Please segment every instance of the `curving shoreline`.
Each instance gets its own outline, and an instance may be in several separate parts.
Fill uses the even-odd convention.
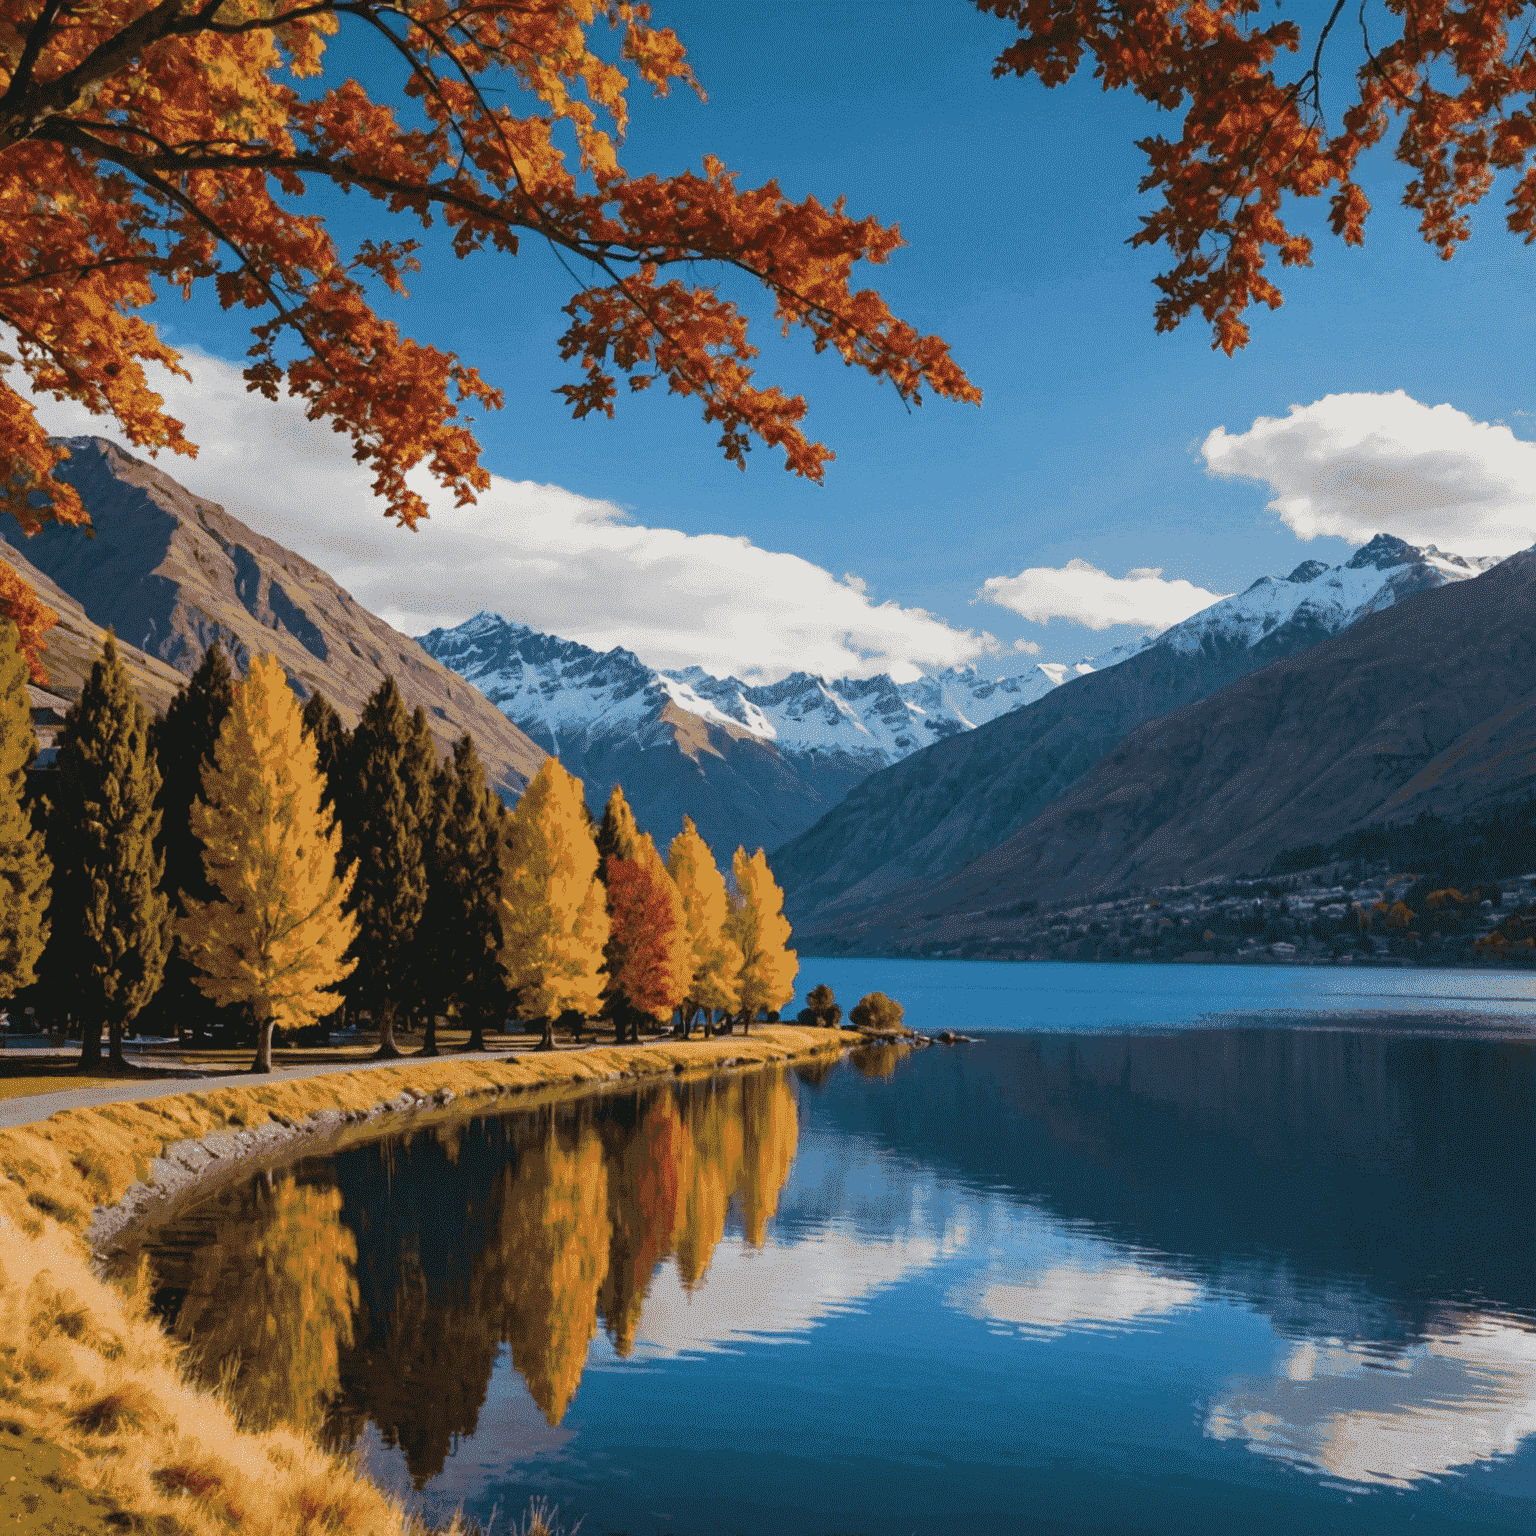
[[[794,1026],[757,1026],[765,1030],[793,1028],[796,1034],[822,1036],[807,1048],[786,1050],[783,1041],[767,1040],[759,1051],[757,1036],[691,1041],[660,1041],[641,1047],[590,1047],[553,1056],[478,1057],[469,1062],[448,1058],[413,1058],[389,1068],[366,1068],[369,1083],[387,1071],[391,1088],[402,1075],[462,1078],[466,1066],[530,1067],[532,1071],[456,1089],[447,1081],[406,1085],[366,1106],[353,1103],[315,1109],[301,1119],[265,1104],[266,1122],[226,1128],[167,1144],[149,1163],[147,1178],[135,1179],[115,1202],[96,1206],[82,1236],[97,1265],[110,1261],[114,1249],[140,1225],[163,1219],[181,1202],[263,1166],[279,1163],[306,1149],[318,1152],[424,1122],[435,1123],[463,1114],[497,1113],[498,1100],[532,1092],[541,1100],[608,1091],[649,1078],[738,1070],[840,1053],[850,1048],[846,1035]],[[450,1071],[420,1075],[411,1069],[416,1061]],[[608,1056],[623,1057],[623,1065],[610,1064]],[[363,1075],[348,1066],[345,1075]],[[575,1063],[585,1070],[566,1070]]]
[[[108,1282],[100,1276],[119,1239],[180,1201],[268,1162],[287,1159],[305,1142],[321,1148],[417,1122],[490,1112],[513,1095],[577,1097],[648,1080],[840,1056],[851,1042],[843,1031],[763,1024],[750,1035],[465,1061],[439,1057],[275,1082],[268,1080],[58,1112],[46,1120],[0,1132],[0,1396],[15,1424],[62,1456],[78,1489],[108,1499],[152,1528],[168,1519],[189,1536],[227,1532],[231,1525],[254,1535],[345,1529],[363,1536],[424,1536],[421,1524],[348,1463],[288,1426],[256,1429],[238,1423],[227,1403],[183,1379],[178,1347],[149,1315],[140,1277]],[[447,1532],[467,1536],[457,1519]]]

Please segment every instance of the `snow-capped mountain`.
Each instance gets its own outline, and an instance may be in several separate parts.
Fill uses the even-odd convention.
[[[1477,575],[1496,562],[1421,550],[1383,534],[1338,567],[1307,560],[1285,578],[1264,578],[1163,633],[1076,663],[1039,663],[1018,676],[993,681],[963,667],[900,684],[890,677],[826,679],[799,672],[764,686],[713,676],[697,666],[662,671],[620,647],[603,653],[485,612],[452,629],[437,629],[419,638],[428,653],[479,689],[520,729],[584,779],[590,804],[597,811],[615,783],[622,783],[641,824],[665,842],[690,814],[717,850],[741,843],[773,849],[806,831],[861,781],[924,750],[1041,701],[1068,683],[1159,648],[1192,658],[1203,651],[1250,652],[1238,672],[1312,644],[1412,592]],[[1209,684],[1190,684],[1190,698],[1203,696]]]
[[[1443,552],[1432,545],[1420,549],[1390,535],[1378,534],[1346,563],[1331,567],[1317,560],[1304,561],[1285,577],[1260,577],[1245,591],[1215,603],[1159,634],[1117,649],[1093,660],[1092,669],[1101,670],[1155,645],[1190,654],[1211,639],[1254,646],[1283,625],[1298,624],[1316,628],[1322,634],[1336,634],[1371,612],[1380,611],[1414,592],[1477,576],[1499,564],[1500,556],[1468,558]]]
[[[849,754],[883,767],[934,741],[975,726],[1044,695],[1070,675],[1090,670],[1090,663],[1040,665],[1022,675],[998,680],[983,678],[972,668],[957,668],[900,685],[884,674],[868,679],[823,679],[799,671],[767,685],[750,685],[733,678],[717,678],[696,666],[665,671],[648,667],[629,651],[619,647],[604,653],[483,612],[451,630],[434,630],[420,640],[429,652],[473,684],[542,745],[557,753],[592,732],[634,731],[654,721],[666,703],[736,737],[744,735],[788,754]]]

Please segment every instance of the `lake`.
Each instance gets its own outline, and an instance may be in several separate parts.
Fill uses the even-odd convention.
[[[540,1495],[587,1536],[785,1536],[927,1532],[1516,1532],[1536,1523],[1536,1006],[1531,978],[1500,972],[806,960],[800,990],[826,980],[846,1008],[874,988],[899,998],[919,1029],[963,1029],[978,1043],[905,1052],[875,1047],[835,1066],[716,1076],[484,1116],[306,1159],[209,1196],[148,1239],[159,1309],[257,1418],[289,1417],[361,1452],[375,1477],[437,1520],[459,1507],[502,1532]]]

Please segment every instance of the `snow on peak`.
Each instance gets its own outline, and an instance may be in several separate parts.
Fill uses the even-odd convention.
[[[1495,557],[1471,559],[1379,534],[1341,566],[1307,559],[1285,577],[1261,577],[1244,592],[1222,600],[1154,637],[1141,638],[1077,663],[1041,662],[1018,676],[989,680],[967,665],[898,685],[890,676],[828,679],[797,671],[771,684],[749,685],[733,677],[717,678],[697,665],[664,671],[649,667],[627,649],[599,652],[484,611],[451,630],[433,630],[420,641],[429,653],[474,684],[535,741],[557,752],[577,736],[633,734],[654,723],[667,703],[738,736],[755,738],[787,754],[849,754],[875,768],[1031,703],[1074,679],[1114,666],[1156,645],[1191,653],[1210,640],[1254,646],[1280,627],[1293,624],[1331,634],[1415,591],[1477,576],[1499,562]]]
[[[1420,549],[1390,535],[1378,534],[1343,564],[1330,567],[1315,559],[1302,562],[1285,578],[1260,577],[1247,590],[1218,602],[1134,648],[1158,645],[1185,652],[1197,651],[1208,638],[1236,641],[1251,647],[1282,625],[1307,624],[1334,635],[1368,613],[1378,611],[1415,592],[1480,575],[1500,562],[1498,557],[1465,558],[1430,547]]]

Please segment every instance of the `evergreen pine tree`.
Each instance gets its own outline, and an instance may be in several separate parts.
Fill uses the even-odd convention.
[[[732,864],[738,897],[725,930],[741,950],[739,1014],[745,1032],[760,1009],[776,1010],[793,996],[793,982],[798,969],[797,954],[787,948],[792,928],[782,913],[783,893],[774,881],[762,848],[750,857],[739,846]]]
[[[506,1016],[510,999],[498,956],[502,945],[501,864],[503,810],[498,799],[486,786],[484,770],[469,735],[456,741],[451,758],[440,768],[437,787],[439,809],[434,819],[429,892],[417,943],[437,983],[433,1005],[453,1003],[471,1028],[470,1050],[483,1050],[485,1025],[500,1023]],[[429,1026],[429,1041],[422,1054],[435,1054],[435,1028]]]
[[[344,807],[340,804],[351,741],[350,735],[337,712],[318,690],[311,695],[302,712],[303,730],[315,746],[318,770],[323,782],[322,807],[342,820]]]
[[[27,771],[38,752],[27,686],[29,664],[21,649],[16,625],[0,620],[0,999],[10,998],[32,983],[47,940],[48,926],[44,916],[50,900],[49,879],[51,871],[41,830],[35,828],[25,792]]]
[[[422,850],[423,878],[429,900],[433,868],[433,851],[445,807],[439,798],[439,775],[441,767],[424,708],[418,705],[411,715],[406,749],[401,763],[408,812],[419,826]],[[402,1015],[410,1022],[421,1019],[426,1030],[434,1036],[432,1054],[436,1054],[435,1041],[435,1010],[443,996],[442,978],[435,971],[429,947],[423,943],[420,919],[406,952],[397,1022]],[[422,917],[427,910],[424,899]]]
[[[682,900],[691,948],[692,976],[682,1009],[684,1034],[689,1035],[695,1015],[704,1013],[708,1034],[716,1011],[730,1013],[738,1006],[740,991],[738,978],[742,963],[741,952],[726,930],[732,909],[728,891],[707,844],[698,833],[691,818],[684,817],[683,829],[669,847],[668,867]]]
[[[82,1025],[82,1066],[100,1062],[102,1026],[108,1028],[112,1063],[120,1065],[123,1032],[159,988],[170,940],[168,906],[160,887],[163,867],[154,845],[160,824],[155,802],[161,780],[150,745],[148,712],[134,694],[109,631],[104,648],[61,731],[49,797],[48,854],[54,866],[51,932],[43,966],[50,986]]]
[[[299,709],[280,663],[267,656],[256,660],[238,690],[217,742],[214,762],[203,771],[203,798],[192,806],[191,825],[201,844],[206,877],[217,898],[203,903],[186,894],[180,937],[201,974],[198,984],[213,1001],[249,1006],[259,1030],[254,1072],[269,1072],[273,1026],[303,1027],[335,1009],[333,988],[353,966],[342,958],[357,925],[343,910],[352,875],[338,873],[341,836],[324,806],[314,744],[304,735]]]
[[[553,1049],[553,1019],[570,1009],[591,1017],[601,1006],[603,951],[609,932],[604,889],[597,877],[599,855],[582,799],[581,784],[552,757],[541,766],[509,819],[507,855],[502,878],[503,941],[500,958],[510,986],[518,992],[521,1015],[544,1020],[543,1049]]]
[[[357,960],[354,994],[360,1006],[370,1009],[379,1037],[378,1055],[386,1059],[400,1055],[393,1034],[398,1011],[410,1003],[413,958],[411,945],[427,899],[427,873],[421,812],[425,801],[418,779],[419,752],[413,727],[392,677],[387,676],[365,705],[350,742],[341,800],[344,862],[358,866],[350,904],[359,924],[351,955]]]
[[[620,786],[615,785],[595,830],[596,843],[599,856],[599,875],[606,883],[608,862],[614,858],[632,858],[640,834],[636,821]]]
[[[159,848],[165,864],[160,888],[167,898],[173,926],[186,912],[182,892],[198,901],[208,901],[215,894],[204,875],[201,845],[191,828],[191,809],[201,791],[204,766],[212,761],[213,751],[234,697],[234,682],[226,652],[216,641],[209,647],[201,663],[161,716],[151,724],[151,739],[162,780],[157,802],[161,818]],[[180,943],[173,943],[161,988],[149,1008],[161,1026],[178,1033],[184,1021],[197,1020],[207,1007],[195,980],[197,973]]]

